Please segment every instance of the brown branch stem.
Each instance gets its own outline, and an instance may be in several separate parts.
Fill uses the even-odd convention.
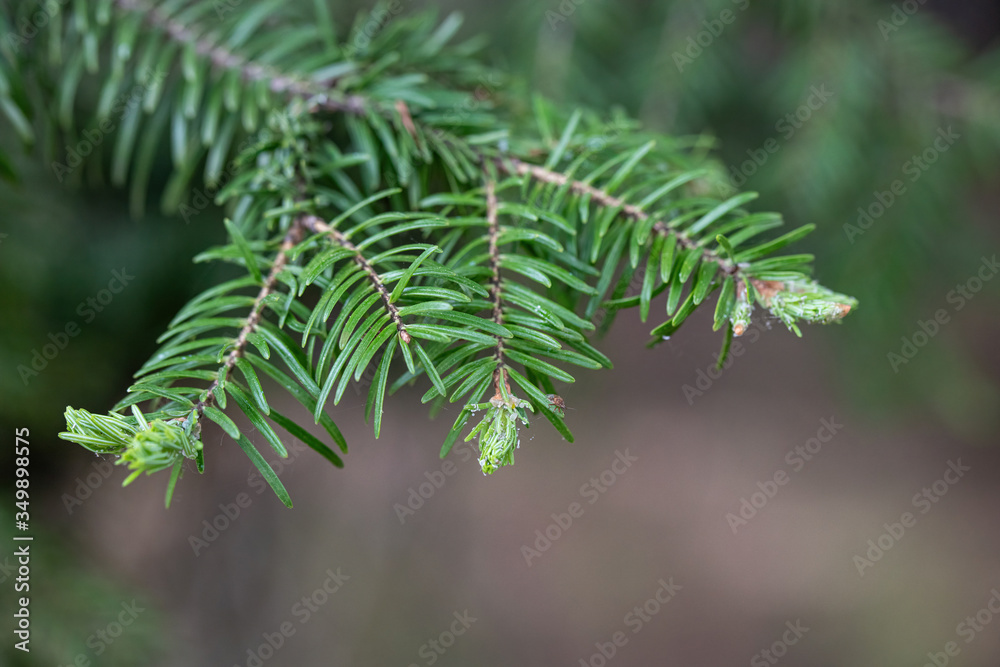
[[[324,233],[329,235],[336,243],[354,254],[354,261],[362,270],[379,294],[385,309],[396,327],[400,340],[406,343],[410,342],[411,338],[399,314],[399,310],[391,301],[391,296],[381,279],[379,275],[356,246],[348,240],[344,234],[316,216],[308,215],[299,218],[297,222],[313,233]]]
[[[489,255],[491,274],[490,298],[493,304],[492,313],[492,319],[495,324],[502,325],[503,321],[499,243],[500,228],[498,217],[498,201],[496,195],[495,181],[487,176],[486,185],[486,207],[488,227]],[[502,336],[497,335],[494,356],[496,363],[493,375],[493,379],[495,391],[494,400],[502,400],[501,381],[505,386],[508,395],[510,395],[510,387],[506,372],[503,370],[504,358],[504,345]]]
[[[270,90],[276,94],[284,94],[299,98],[311,98],[312,107],[359,114],[365,111],[368,100],[356,95],[341,95],[334,89],[336,78],[318,82],[301,79],[270,66],[257,63],[234,52],[211,39],[197,33],[186,25],[168,16],[153,3],[142,0],[113,0],[120,9],[142,14],[146,23],[150,26],[165,33],[167,37],[183,46],[194,48],[197,54],[208,57],[215,69],[238,70],[244,82],[250,83],[266,81]]]
[[[287,262],[287,253],[301,238],[302,228],[298,225],[293,225],[284,238],[270,270],[253,304],[250,312],[216,378],[206,390],[205,398],[201,399],[194,407],[200,418],[206,407],[213,405],[216,401],[214,390],[224,382],[239,359],[243,354],[248,343],[249,335],[254,333],[261,321],[265,300],[274,290],[277,277],[284,268]]]
[[[648,220],[650,216],[644,210],[587,183],[570,179],[564,174],[515,159],[495,160],[498,167],[516,175],[526,175],[542,182],[559,185],[570,183],[570,189],[580,195],[589,195],[591,200],[611,209],[620,209],[621,214],[636,222]],[[698,244],[681,232],[671,229],[666,222],[659,220],[654,223],[653,230],[664,236],[672,235],[676,236],[678,245],[686,249],[695,248]],[[715,253],[707,249],[702,249],[702,260],[716,263],[724,273],[734,275],[741,274],[738,266],[720,257]]]

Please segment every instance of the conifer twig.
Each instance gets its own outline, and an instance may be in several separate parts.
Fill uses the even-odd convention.
[[[570,182],[570,189],[576,193],[589,195],[591,199],[610,209],[620,209],[621,214],[636,222],[648,220],[650,215],[637,206],[627,203],[622,199],[582,181],[570,179],[564,174],[515,159],[511,159],[506,162],[499,160],[495,161],[501,168],[508,170],[512,167],[516,175],[528,175],[540,181],[552,184],[563,185]],[[681,232],[671,229],[663,220],[654,222],[653,230],[664,236],[675,235],[679,245],[686,249],[697,247],[698,244]],[[716,263],[724,273],[736,276],[742,273],[738,266],[720,257],[712,251],[706,249],[702,251],[702,260]]]
[[[294,224],[286,235],[274,260],[271,269],[262,286],[253,304],[245,324],[241,329],[225,361],[216,378],[206,390],[205,398],[199,400],[195,407],[199,417],[203,414],[204,410],[216,402],[214,391],[226,378],[244,352],[250,335],[254,332],[260,323],[265,300],[274,290],[277,277],[284,268],[287,262],[287,252],[300,240],[302,227]]]
[[[287,94],[292,97],[312,98],[313,108],[362,114],[367,106],[367,100],[357,95],[335,96],[336,77],[319,83],[304,80],[280,71],[272,66],[260,64],[240,55],[204,36],[196,33],[184,23],[169,17],[153,3],[142,0],[113,0],[121,10],[142,14],[148,25],[165,33],[167,37],[180,45],[192,47],[200,55],[207,56],[214,68],[239,71],[244,82],[266,81],[270,90],[277,94]]]
[[[336,243],[354,254],[353,260],[366,275],[379,294],[386,310],[397,329],[400,340],[407,344],[411,341],[411,337],[401,319],[398,308],[392,303],[390,294],[379,275],[356,246],[349,241],[343,233],[329,225],[318,217],[310,215],[300,217],[297,222],[305,228],[314,233],[327,233]]]
[[[143,0],[114,0],[122,9],[144,13],[147,22],[165,33],[180,44],[193,45],[198,53],[209,57],[214,66],[227,69],[238,69],[245,81],[268,80],[270,89],[277,94],[310,98],[310,111],[324,110],[362,115],[371,110],[389,118],[393,116],[389,106],[385,108],[361,95],[338,95],[335,86],[337,80],[333,79],[319,83],[304,81],[265,65],[258,64],[206,39],[201,38],[185,25],[164,15],[161,11]],[[568,178],[565,174],[511,158],[501,160],[488,155],[477,147],[471,147],[482,163],[493,161],[500,169],[522,176],[529,176],[543,182],[561,185],[569,183],[572,190],[579,194],[590,194],[591,200],[609,208],[620,208],[620,214],[634,221],[645,221],[650,216],[642,209],[585,182]],[[678,245],[685,249],[695,248],[698,244],[681,232],[672,229],[663,221],[656,221],[652,227],[655,232],[664,236],[676,236]],[[738,266],[726,260],[710,250],[703,249],[702,260],[717,264],[723,273],[735,276],[743,275]],[[403,100],[397,100],[394,107],[401,116],[408,132],[415,135],[415,126],[421,124],[419,120],[412,118]],[[438,128],[428,128],[447,143],[454,143],[451,136]],[[404,341],[408,337],[394,313],[390,311]]]

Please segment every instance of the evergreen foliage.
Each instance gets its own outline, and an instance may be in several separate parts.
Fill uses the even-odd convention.
[[[608,118],[587,109],[565,109],[542,98],[497,94],[501,75],[482,64],[479,39],[453,44],[461,20],[427,13],[395,17],[371,39],[359,39],[371,17],[361,16],[348,34],[338,33],[322,0],[307,17],[270,0],[237,9],[208,0],[77,0],[61,5],[38,35],[5,41],[0,62],[0,111],[27,144],[39,137],[47,153],[102,131],[86,163],[129,191],[133,213],[142,216],[160,147],[170,152],[173,171],[160,197],[162,208],[192,220],[206,189],[227,212],[228,242],[194,259],[234,264],[244,275],[209,288],[178,312],[124,398],[105,416],[67,408],[64,438],[98,453],[114,453],[136,475],[171,469],[166,503],[188,459],[204,469],[200,432],[206,419],[220,426],[246,453],[285,504],[292,503],[280,480],[231,415],[242,413],[279,456],[288,455],[277,426],[340,467],[348,446],[329,413],[351,383],[368,380],[366,414],[378,437],[386,394],[418,381],[433,412],[450,402],[463,406],[440,450],[443,457],[459,437],[477,438],[484,473],[512,464],[520,427],[539,414],[571,441],[555,384],[575,381],[568,369],[610,367],[610,360],[592,345],[591,333],[609,326],[619,310],[638,309],[642,321],[654,316],[651,345],[669,336],[716,291],[714,329],[722,331],[721,366],[732,338],[745,332],[755,308],[769,312],[800,336],[799,322],[837,322],[857,303],[811,279],[811,254],[777,254],[812,230],[812,224],[775,236],[781,216],[747,209],[756,193],[732,193],[722,169],[707,156],[704,137],[676,137],[648,131],[619,112]],[[323,439],[276,408],[261,379],[279,386],[306,409],[326,432]],[[32,9],[22,5],[2,16],[9,28],[31,20]],[[70,162],[54,166],[59,177],[80,178]],[[79,107],[92,111],[88,127],[76,127]],[[665,292],[665,314],[654,314],[652,300]]]
[[[900,366],[901,339],[941,306],[950,310],[949,291],[966,282],[997,245],[993,192],[1000,164],[1000,52],[995,8],[986,2],[883,2],[876,0],[844,0],[832,3],[661,0],[634,4],[597,0],[580,3],[544,3],[516,0],[497,8],[456,0],[457,4],[477,8],[469,20],[497,35],[493,48],[509,57],[513,71],[530,73],[533,89],[563,100],[584,101],[598,108],[620,103],[648,126],[683,133],[711,129],[732,186],[759,192],[762,208],[781,211],[789,221],[813,222],[818,228],[800,246],[817,253],[822,279],[863,302],[849,329],[822,338],[833,347],[832,383],[852,409],[867,416],[911,421],[913,412],[966,442],[994,442],[1000,413],[1000,387],[992,370],[989,335],[952,327]],[[982,290],[962,317],[998,311],[997,290]]]

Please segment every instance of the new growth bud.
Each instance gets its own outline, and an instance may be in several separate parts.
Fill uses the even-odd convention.
[[[483,419],[464,440],[469,441],[478,434],[480,455],[479,461],[483,474],[491,474],[503,466],[514,465],[514,450],[519,447],[518,420],[526,426],[530,426],[525,409],[535,411],[530,402],[512,397],[508,400],[498,396],[482,406],[488,406],[486,414]],[[466,408],[471,409],[473,405]]]

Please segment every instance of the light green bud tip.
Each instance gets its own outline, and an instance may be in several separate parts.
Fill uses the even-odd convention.
[[[133,473],[125,482],[126,485],[142,472],[151,473],[170,467],[182,456],[192,458],[195,451],[202,449],[202,444],[199,440],[193,443],[182,427],[157,419],[149,423],[148,429],[140,430],[132,439],[129,445],[115,464],[126,464]]]
[[[514,451],[519,445],[518,421],[530,427],[526,410],[534,410],[530,402],[514,398],[507,402],[495,397],[487,405],[487,412],[483,419],[470,433],[466,438],[467,441],[478,435],[478,443],[480,452],[479,463],[484,474],[492,474],[501,467],[514,464]]]

